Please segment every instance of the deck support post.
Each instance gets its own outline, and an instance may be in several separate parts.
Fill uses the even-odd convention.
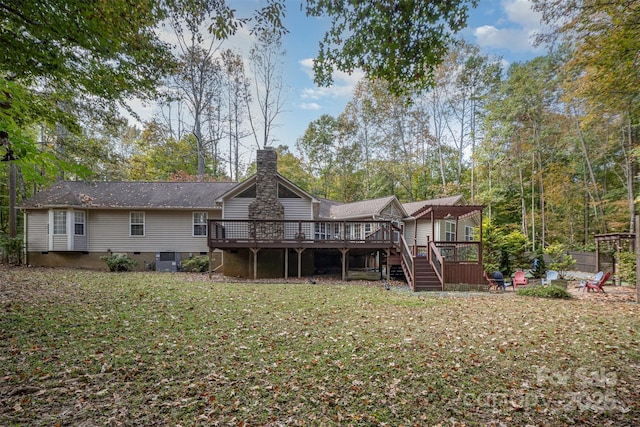
[[[209,265],[209,269],[208,276],[210,280],[212,277],[212,271],[213,249],[211,248],[209,248],[208,253]]]
[[[288,266],[289,256],[289,251],[286,247],[284,250],[284,256],[285,260],[284,265],[284,278],[287,279],[288,279],[288,272],[289,264]]]
[[[305,248],[296,248],[297,256],[298,256],[297,259],[298,265],[297,263],[298,269],[298,278],[301,278],[301,256],[303,251],[304,253]]]
[[[349,251],[349,249],[347,248],[343,248],[339,250],[342,254],[342,281],[347,280],[348,265],[348,259],[347,255]]]
[[[253,254],[253,276],[254,280],[257,279],[257,257],[258,253],[260,250],[260,248],[250,248],[250,249]]]
[[[390,257],[390,249],[385,249],[386,257],[386,280],[389,280],[390,278],[390,261],[389,263]]]

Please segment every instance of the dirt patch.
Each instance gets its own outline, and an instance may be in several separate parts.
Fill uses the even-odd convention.
[[[580,287],[580,281],[569,281],[568,284],[567,289],[572,296],[577,299],[586,300],[606,302],[636,302],[636,289],[628,286],[622,286],[604,285],[604,293],[598,292],[588,292]]]

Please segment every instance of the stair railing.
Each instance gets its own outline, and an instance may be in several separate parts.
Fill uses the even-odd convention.
[[[402,234],[400,235],[401,257],[401,263],[403,270],[411,289],[415,289],[415,266],[413,257],[412,253],[405,240]]]
[[[444,259],[434,241],[429,241],[429,260],[438,278],[443,289],[444,289]]]

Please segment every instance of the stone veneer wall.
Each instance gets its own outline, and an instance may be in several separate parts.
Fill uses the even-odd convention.
[[[272,148],[265,148],[267,149],[257,151],[256,164],[257,162],[256,185],[256,199],[248,206],[248,219],[265,220],[284,220],[284,207],[278,200],[277,173],[277,152]],[[281,240],[284,236],[284,224],[276,222],[259,223],[254,229],[250,224],[250,232],[256,238],[260,240]]]

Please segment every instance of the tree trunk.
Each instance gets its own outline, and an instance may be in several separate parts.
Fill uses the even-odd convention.
[[[606,223],[604,218],[604,214],[595,176],[588,153],[585,140],[580,125],[577,114],[576,115],[575,108],[573,112],[577,133],[579,138],[581,149],[583,153],[588,170],[590,179],[590,184],[593,188],[593,192],[589,190],[589,195],[596,204],[595,211],[599,214],[602,227],[601,233],[607,233],[607,228]]]
[[[9,228],[9,238],[12,239],[16,238],[17,234],[17,223],[16,198],[17,187],[16,180],[16,167],[13,161],[9,161]]]

